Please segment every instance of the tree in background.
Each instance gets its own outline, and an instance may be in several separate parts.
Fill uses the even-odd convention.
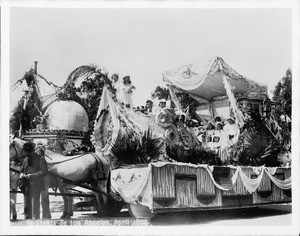
[[[291,117],[292,103],[292,73],[291,69],[288,69],[285,76],[277,84],[273,93],[273,100],[278,102],[278,106],[276,108],[276,114],[275,114],[278,118],[283,115],[288,115],[286,116]]]
[[[153,92],[151,94],[151,98],[154,99],[156,98],[161,99],[165,99],[167,100],[169,98],[170,94],[169,89],[158,86],[157,86]]]
[[[282,136],[284,140],[290,140],[291,130],[291,124],[292,102],[292,70],[288,69],[286,72],[285,76],[280,80],[276,86],[274,91],[273,92],[273,100],[277,102],[277,104],[275,108],[274,116],[279,125],[281,126],[282,130]]]

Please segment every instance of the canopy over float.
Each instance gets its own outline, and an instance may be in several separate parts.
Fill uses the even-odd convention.
[[[207,60],[184,66],[164,72],[163,73],[163,79],[169,87],[181,92],[187,92],[198,97],[198,100],[202,100],[203,103],[210,103],[214,97],[228,95],[224,85],[224,81],[226,78],[228,82],[234,89],[234,93],[245,94],[255,92],[263,94],[267,94],[267,86],[246,78],[227,65],[221,57],[216,56]]]
[[[164,72],[163,73],[163,79],[167,86],[169,87],[171,96],[178,108],[181,109],[180,104],[175,95],[175,92],[184,93],[188,93],[193,98],[199,102],[200,106],[208,108],[212,117],[212,118],[216,115],[214,102],[223,99],[223,100],[228,98],[229,105],[237,121],[237,123],[241,128],[244,124],[244,120],[243,115],[239,109],[236,99],[239,98],[246,98],[263,100],[265,95],[267,98],[267,85],[260,84],[252,80],[246,78],[237,72],[229,66],[225,62],[221,57],[216,56],[207,60],[184,66]],[[230,116],[229,109],[226,116]]]

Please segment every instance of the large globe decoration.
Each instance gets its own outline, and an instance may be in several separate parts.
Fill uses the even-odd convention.
[[[88,116],[85,110],[79,103],[72,101],[56,101],[49,106],[45,112],[45,116],[47,119],[47,129],[52,130],[63,130],[83,132],[87,132],[89,123]]]

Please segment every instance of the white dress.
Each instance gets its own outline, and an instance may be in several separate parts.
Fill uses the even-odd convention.
[[[132,91],[134,90],[134,86],[131,84],[123,84],[122,87],[122,102],[124,102],[124,104],[129,105],[132,107],[133,106],[132,97]]]
[[[115,82],[114,81],[112,82],[116,90],[116,96],[117,100],[121,100],[122,98],[121,93],[120,89],[121,91],[120,84],[119,80]]]
[[[224,130],[226,134],[226,136],[229,146],[234,145],[236,143],[237,143],[239,136],[240,132],[239,127],[235,124],[227,124],[224,126]],[[229,134],[231,137],[231,139],[229,139]]]

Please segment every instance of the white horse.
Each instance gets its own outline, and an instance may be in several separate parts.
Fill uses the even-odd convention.
[[[109,195],[110,187],[110,161],[107,156],[91,153],[82,155],[67,157],[57,154],[49,152],[46,152],[45,158],[48,164],[48,168],[49,172],[45,178],[45,191],[41,193],[42,201],[48,197],[48,188],[54,186],[52,185],[56,182],[58,188],[61,193],[69,193],[68,187],[71,185],[75,186],[85,184],[88,188],[93,189],[97,200],[97,216],[112,215],[120,211],[122,207],[121,203],[116,201]],[[11,141],[10,148],[10,158],[14,158],[17,159],[23,163],[24,161],[23,146],[26,141],[16,138]],[[64,204],[64,211],[61,218],[70,218],[73,214],[73,209],[72,198],[69,196],[63,196]],[[43,210],[43,217],[45,212],[48,213],[48,219],[50,214],[49,205],[47,210],[46,203],[42,204]],[[60,180],[59,181],[55,181],[56,177]]]

